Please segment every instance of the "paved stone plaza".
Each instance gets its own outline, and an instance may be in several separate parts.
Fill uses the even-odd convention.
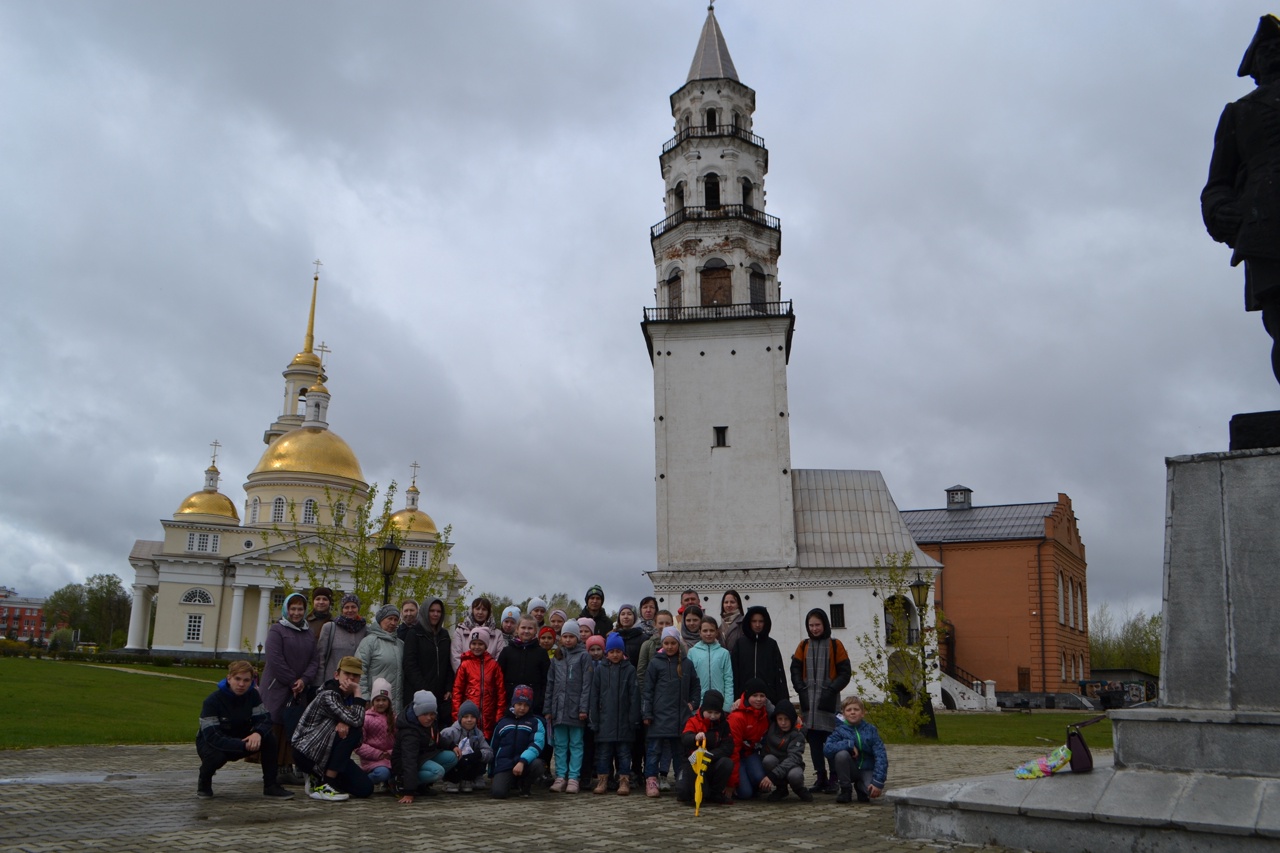
[[[482,795],[442,795],[402,807],[382,793],[365,802],[321,803],[299,795],[285,803],[262,798],[257,766],[229,765],[214,777],[215,799],[202,801],[194,796],[197,763],[193,745],[40,749],[0,752],[0,851],[276,850],[350,851],[379,850],[469,851],[507,849],[523,840],[523,850],[655,850],[655,828],[661,825],[666,849],[857,851],[861,853],[966,848],[893,838],[893,808],[883,804],[835,806],[833,797],[819,795],[813,804],[752,802],[705,809],[699,818],[669,795],[653,801],[642,796],[555,795],[541,790],[530,800],[493,801]],[[890,785],[897,788],[970,775],[1005,771],[1037,753],[1036,747],[890,746]],[[704,840],[689,849],[676,839],[695,836]]]

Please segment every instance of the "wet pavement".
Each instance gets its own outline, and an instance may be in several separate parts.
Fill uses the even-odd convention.
[[[0,851],[52,851],[255,850],[363,851],[602,850],[704,849],[722,851],[841,851],[845,853],[970,849],[970,845],[901,840],[893,837],[893,808],[883,803],[836,805],[832,796],[817,795],[812,805],[790,798],[780,803],[752,802],[703,809],[700,818],[668,794],[653,800],[640,795],[557,795],[540,788],[531,799],[495,801],[480,793],[419,798],[413,805],[401,806],[384,793],[367,800],[330,803],[308,800],[297,787],[295,798],[284,802],[262,798],[259,768],[237,762],[215,775],[213,800],[195,797],[197,761],[193,745],[43,748],[0,752]],[[1033,747],[926,746],[890,746],[890,788],[1005,771],[1038,753]],[[697,848],[688,848],[685,838],[701,838]]]

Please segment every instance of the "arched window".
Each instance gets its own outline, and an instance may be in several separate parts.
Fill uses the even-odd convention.
[[[255,496],[252,500],[250,505],[249,520],[249,524],[255,524],[259,521],[260,505],[261,503],[259,498]]]
[[[706,127],[713,132],[717,127],[717,112],[715,108],[708,108],[706,111]]]
[[[717,209],[721,206],[720,195],[720,185],[719,176],[715,173],[708,173],[704,180],[704,190],[705,206],[710,209]]]
[[[731,272],[723,260],[714,258],[707,261],[700,274],[701,306],[732,305],[732,291]]]
[[[1077,588],[1076,598],[1077,612],[1076,626],[1081,631],[1085,630],[1085,624],[1083,618],[1084,609],[1083,606],[1083,586],[1081,583]]]
[[[687,113],[681,118],[680,127],[681,125],[681,131],[687,133],[691,128],[692,119],[691,114]]]
[[[1058,622],[1065,625],[1064,610],[1063,587],[1062,575],[1058,572],[1057,579],[1057,600]]]
[[[285,522],[286,504],[284,497],[277,497],[273,500],[272,507],[272,517],[271,519],[273,523],[281,523]]]
[[[214,601],[212,596],[207,590],[200,588],[192,588],[185,592],[180,600],[180,604],[191,605],[213,605]]]
[[[304,501],[302,524],[315,525],[317,522],[317,511],[316,513],[317,504],[314,499],[309,498]]]
[[[732,126],[734,130],[738,130],[740,127],[740,115],[735,109],[732,113]]]
[[[344,527],[344,520],[347,509],[345,502],[338,502],[335,507],[334,512],[334,525],[339,528]]]
[[[1060,680],[1063,681],[1067,680],[1066,660],[1065,653],[1060,653]]]
[[[682,276],[679,270],[675,270],[671,274],[666,283],[667,293],[667,307],[670,309],[678,309],[682,308],[683,286]]]
[[[749,177],[743,177],[741,180],[741,202],[744,207],[749,208],[753,208],[753,184]]]
[[[766,301],[766,278],[763,270],[759,264],[753,263],[749,269],[749,300],[755,310],[763,310],[763,306]]]
[[[307,404],[306,397],[306,389],[304,388],[299,393],[295,408],[295,414],[305,417]]]
[[[685,208],[685,182],[680,180],[676,185],[673,191],[674,212],[682,212]]]
[[[1075,612],[1072,595],[1072,582],[1068,579],[1066,586],[1066,606],[1068,623],[1069,627],[1074,627],[1074,616]]]
[[[885,598],[883,614],[886,644],[893,646],[915,644],[919,634],[915,608],[912,602],[901,596],[892,595]],[[899,619],[905,620],[905,624],[899,625]]]

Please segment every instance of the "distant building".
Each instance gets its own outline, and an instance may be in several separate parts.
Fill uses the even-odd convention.
[[[947,489],[945,508],[902,511],[901,516],[922,550],[946,566],[936,581],[935,602],[945,617],[948,630],[941,651],[945,669],[962,682],[994,680],[1000,693],[1080,693],[1079,683],[1089,679],[1088,594],[1085,551],[1069,496],[1059,493],[1053,502],[984,506],[973,506],[971,489],[958,484]]]
[[[183,499],[171,519],[162,520],[163,540],[137,540],[128,558],[135,574],[127,649],[181,656],[248,654],[264,643],[269,625],[279,618],[284,592],[280,574],[290,577],[302,570],[301,549],[314,548],[323,542],[317,534],[320,525],[339,527],[367,500],[369,489],[354,451],[328,426],[327,415],[331,397],[323,365],[312,344],[316,294],[314,285],[304,347],[285,368],[284,409],[262,436],[267,447],[245,483],[244,523],[233,501],[219,491],[220,472],[214,463],[205,470],[204,487]],[[390,517],[404,552],[401,567],[427,566],[440,534],[433,519],[418,507],[419,493],[415,480],[406,493],[406,506]],[[336,591],[353,589],[349,561],[329,584]],[[455,565],[449,564],[455,590],[467,583]],[[148,624],[154,607],[154,636],[148,644]]]
[[[54,632],[54,625],[47,623],[44,614],[45,598],[27,597],[18,596],[15,590],[5,587],[0,587],[0,637],[25,642],[34,639],[45,642]]]

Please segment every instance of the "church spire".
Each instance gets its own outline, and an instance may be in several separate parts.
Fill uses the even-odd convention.
[[[313,262],[316,268],[313,280],[313,291],[311,297],[310,307],[306,332],[304,340],[303,354],[309,354],[313,353],[314,336],[314,323],[318,286],[318,279],[319,267],[323,264],[318,259]]]
[[[724,79],[739,80],[725,40],[714,14],[714,4],[708,6],[708,15],[702,30],[686,82],[710,79]]]
[[[323,385],[325,379],[324,366],[314,344],[315,315],[317,299],[320,261],[316,259],[313,283],[303,349],[295,355],[282,374],[286,381],[282,412],[273,424],[264,432],[264,443],[270,445],[280,436],[311,421],[324,422],[328,394]],[[319,386],[326,398],[314,412],[309,412],[306,407],[308,390]],[[322,343],[321,352],[326,351]]]

